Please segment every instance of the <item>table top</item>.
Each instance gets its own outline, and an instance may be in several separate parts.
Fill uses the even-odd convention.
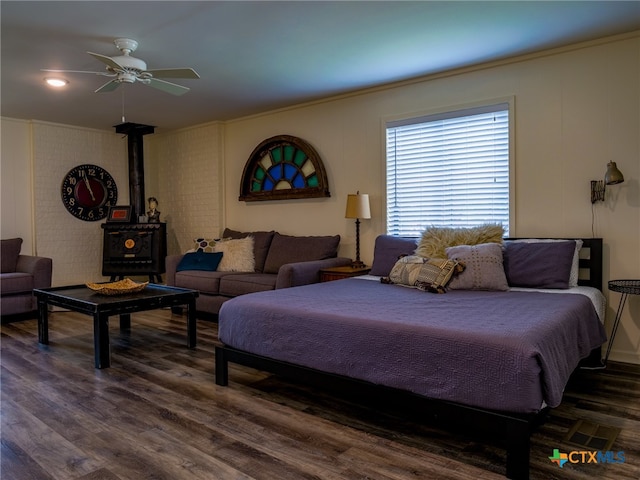
[[[164,300],[170,301],[174,300],[178,301],[187,300],[198,297],[199,291],[155,284],[148,284],[142,291],[116,295],[106,295],[95,292],[84,285],[66,286],[32,290],[35,296],[49,303],[70,308],[81,311],[103,311],[130,305],[144,306],[149,307]]]
[[[608,282],[608,286],[609,290],[621,293],[631,294],[636,295],[640,295],[640,279],[628,279],[624,280],[612,280]]]

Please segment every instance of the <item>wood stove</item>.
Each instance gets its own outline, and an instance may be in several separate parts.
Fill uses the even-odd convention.
[[[165,273],[165,258],[167,254],[166,235],[166,223],[130,224],[111,224],[107,223],[101,225],[104,230],[102,275],[111,277],[112,282],[117,277],[122,278],[126,275],[148,275],[150,283],[162,283],[161,274]]]
[[[151,283],[162,283],[161,274],[165,272],[165,258],[167,254],[166,235],[166,223],[136,223],[145,212],[143,135],[154,133],[154,126],[126,122],[115,126],[116,132],[127,134],[128,142],[129,176],[129,196],[132,209],[132,223],[106,223],[101,225],[104,230],[103,247],[103,258],[102,275],[110,276],[112,281],[117,277],[122,278],[126,275],[148,275]]]

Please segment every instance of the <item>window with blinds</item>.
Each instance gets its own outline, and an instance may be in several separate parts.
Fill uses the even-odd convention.
[[[387,233],[391,235],[417,237],[429,226],[448,227],[470,227],[485,223],[498,223],[503,225],[508,236],[509,226],[509,103],[493,105],[391,122],[386,124],[387,172]]]

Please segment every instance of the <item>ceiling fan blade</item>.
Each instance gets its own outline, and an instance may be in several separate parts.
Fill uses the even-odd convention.
[[[95,58],[100,61],[104,63],[109,67],[119,72],[121,72],[125,71],[124,67],[113,60],[111,57],[95,53],[90,52],[86,52]]]
[[[119,87],[121,82],[116,78],[116,79],[111,80],[96,90],[95,91],[94,93],[101,93],[110,92],[114,90]]]
[[[156,78],[172,78],[199,79],[200,77],[196,71],[190,68],[170,68],[168,69],[159,69],[147,70],[146,72],[152,74]]]
[[[169,82],[162,80],[151,78],[152,79],[145,80],[144,83],[150,86],[168,93],[178,96],[182,95],[188,92],[190,89],[186,87]]]
[[[49,69],[42,69],[40,70],[44,72],[59,73],[78,73],[91,74],[105,76],[113,76],[117,75],[115,73],[111,73],[104,71],[105,72],[83,71],[71,70]]]

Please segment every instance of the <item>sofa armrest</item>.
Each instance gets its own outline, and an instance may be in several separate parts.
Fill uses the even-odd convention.
[[[51,287],[52,279],[52,258],[26,255],[19,255],[16,270],[18,272],[31,274],[34,279],[34,288],[47,288]]]
[[[176,255],[170,255],[165,258],[165,267],[166,281],[166,285],[171,286],[175,286],[175,276],[177,267],[180,262],[184,256],[184,254],[178,254]]]
[[[319,271],[324,268],[349,265],[352,261],[350,258],[340,257],[311,261],[284,264],[280,268],[277,276],[275,288],[277,289],[305,285],[319,282],[320,278]]]

